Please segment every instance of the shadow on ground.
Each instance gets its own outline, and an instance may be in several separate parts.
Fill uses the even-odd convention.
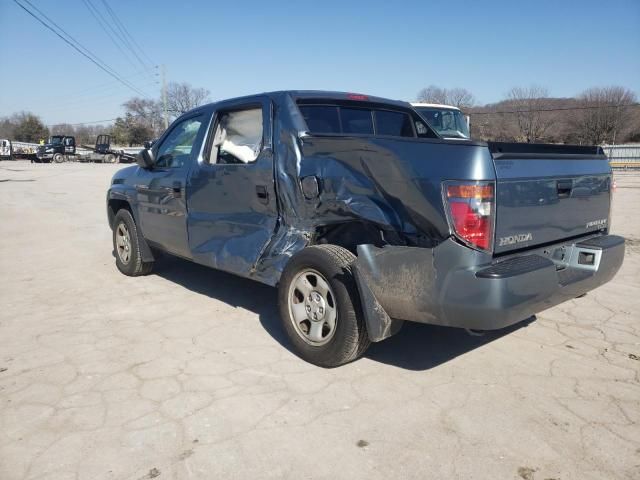
[[[170,256],[164,256],[158,260],[154,269],[155,274],[195,292],[223,302],[235,307],[243,308],[257,314],[264,329],[285,348],[292,350],[281,326],[277,306],[277,290],[271,287]],[[399,333],[383,342],[373,344],[364,356],[372,360],[410,370],[427,370],[486,344],[527,325],[536,318],[532,317],[511,327],[477,336],[471,335],[462,329],[450,328],[406,322]]]

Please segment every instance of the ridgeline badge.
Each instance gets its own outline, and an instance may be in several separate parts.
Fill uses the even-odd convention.
[[[601,228],[606,226],[607,224],[607,219],[601,219],[597,220],[591,221],[585,224],[587,229],[594,227],[596,227]]]

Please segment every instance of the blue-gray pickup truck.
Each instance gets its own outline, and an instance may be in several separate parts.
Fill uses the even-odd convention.
[[[116,172],[107,194],[108,221],[112,229],[116,264],[120,272],[133,277],[151,272],[157,252],[161,251],[277,287],[282,324],[294,349],[304,360],[326,367],[341,365],[362,355],[369,345],[395,334],[406,321],[482,330],[499,329],[526,319],[547,308],[582,295],[612,279],[624,259],[624,238],[609,234],[612,178],[607,160],[599,147],[494,143],[442,139],[408,103],[358,94],[312,91],[281,91],[222,101],[197,108],[179,117],[151,147],[140,151],[137,164]]]

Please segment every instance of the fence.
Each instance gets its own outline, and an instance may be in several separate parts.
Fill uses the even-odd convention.
[[[627,144],[625,145],[605,145],[602,147],[613,169],[614,168],[640,168],[640,144]]]

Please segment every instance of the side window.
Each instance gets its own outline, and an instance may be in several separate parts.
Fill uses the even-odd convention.
[[[376,133],[379,135],[385,135],[405,137],[415,137],[411,123],[411,119],[409,115],[403,112],[380,110],[375,110],[376,128]]]
[[[263,146],[263,113],[261,107],[224,111],[219,113],[216,125],[209,162],[223,164],[246,164],[254,162],[257,158]]]
[[[156,166],[162,168],[179,168],[186,164],[190,157],[192,149],[198,133],[202,125],[203,119],[202,115],[186,119],[176,125],[158,147],[156,154]]]

